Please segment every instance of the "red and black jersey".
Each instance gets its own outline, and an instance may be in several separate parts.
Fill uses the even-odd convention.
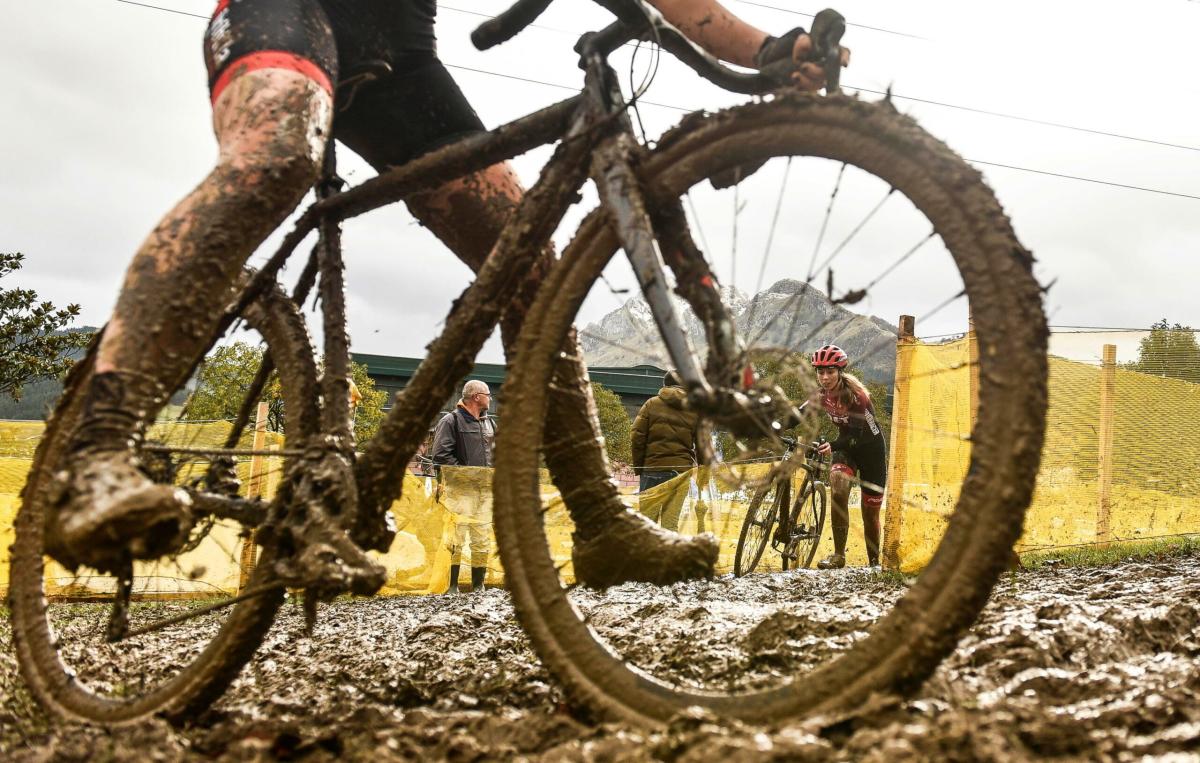
[[[820,396],[822,406],[834,424],[838,427],[839,435],[833,446],[834,450],[839,450],[839,444],[845,446],[853,442],[860,442],[877,438],[882,439],[881,429],[878,423],[870,396],[864,389],[856,393],[853,401],[847,405],[843,404],[837,391],[829,392],[822,390]]]
[[[822,390],[819,396],[822,406],[838,429],[838,438],[831,443],[832,455],[832,470],[853,477],[856,473],[861,481],[864,510],[869,506],[877,508],[881,504],[887,473],[886,447],[870,396],[865,390],[859,391],[848,405],[842,404],[837,393],[827,393]]]

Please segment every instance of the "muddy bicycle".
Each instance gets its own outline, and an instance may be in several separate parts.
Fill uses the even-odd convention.
[[[818,449],[823,439],[802,447],[802,453],[796,454],[795,438],[781,437],[787,448],[781,457],[780,467],[795,458],[803,458],[797,469],[804,474],[792,500],[792,470],[783,469],[765,485],[755,491],[749,502],[739,535],[734,558],[734,574],[739,577],[754,572],[768,544],[781,555],[781,569],[786,571],[790,566],[799,569],[810,567],[818,547],[826,515],[827,483],[820,478],[828,474],[828,459],[819,456]]]
[[[141,449],[168,463],[162,474],[191,493],[198,533],[230,543],[251,536],[261,551],[242,592],[210,603],[141,606],[136,580],[146,566],[121,569],[107,598],[108,624],[100,629],[47,601],[44,527],[91,368],[87,359],[74,369],[38,449],[17,517],[11,567],[10,598],[18,662],[34,696],[56,716],[117,724],[153,713],[186,719],[222,694],[265,637],[288,590],[300,590],[310,624],[320,603],[340,594],[371,594],[383,584],[386,572],[365,551],[386,549],[394,534],[387,508],[400,491],[400,475],[454,380],[461,378],[515,294],[536,291],[513,355],[495,471],[495,531],[517,615],[538,655],[576,701],[602,716],[652,726],[693,705],[756,721],[856,706],[873,692],[909,689],[930,673],[980,611],[1017,537],[1037,469],[1046,400],[1045,322],[1029,253],[1020,246],[1002,209],[977,172],[885,101],[869,103],[837,93],[841,17],[823,13],[811,32],[831,86],[826,97],[786,91],[791,65],[750,74],[729,69],[704,54],[640,0],[599,0],[618,20],[577,45],[585,81],[583,93],[482,135],[471,136],[340,193],[331,158],[314,204],[263,267],[240,283],[214,345],[230,330],[252,329],[265,344],[268,356],[224,442],[197,447],[150,438]],[[661,346],[713,438],[710,462],[727,477],[755,459],[757,447],[778,447],[782,429],[816,423],[786,391],[796,350],[832,325],[797,318],[823,268],[831,306],[858,302],[899,265],[871,264],[874,280],[835,296],[831,269],[814,265],[784,285],[770,308],[738,310],[736,291],[722,287],[706,249],[700,217],[689,208],[700,184],[738,200],[746,183],[777,181],[774,167],[805,157],[833,163],[840,183],[848,168],[882,187],[923,223],[922,244],[938,239],[963,281],[949,301],[969,298],[981,349],[978,423],[972,437],[972,465],[944,542],[932,562],[898,606],[866,637],[804,684],[740,691],[651,676],[605,642],[575,606],[546,539],[538,470],[544,456],[567,505],[581,517],[623,508],[590,421],[589,400],[572,355],[575,317],[596,284],[614,294],[602,276],[619,247],[628,254],[630,278],[654,319],[640,339]],[[424,361],[373,440],[355,454],[346,403],[349,365],[339,224],[345,220],[546,144],[558,146],[471,286],[456,303]],[[765,97],[715,114],[693,114],[651,146],[638,141],[610,55],[637,40],[650,40],[723,89]],[[251,454],[241,436],[274,367],[287,410],[280,487],[270,502],[243,497],[231,459]],[[558,259],[544,256],[548,240],[590,177],[601,199]],[[480,48],[503,42],[533,22],[551,0],[521,0],[473,36]],[[715,545],[677,538],[664,546],[679,580],[711,573]],[[321,300],[324,354],[318,365],[299,309],[315,287]],[[283,265],[314,230],[319,239],[289,296],[278,284]],[[597,586],[629,579],[623,570],[581,564],[578,550],[590,539],[576,535],[576,577]],[[151,632],[179,639],[178,647],[145,649],[138,638]],[[198,458],[209,465],[184,475]]]

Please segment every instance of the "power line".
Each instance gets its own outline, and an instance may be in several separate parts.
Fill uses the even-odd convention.
[[[208,15],[198,14],[148,4],[144,3],[136,2],[132,0],[116,0],[116,2],[157,10],[163,11],[180,15],[202,19],[207,21],[210,17]]]
[[[444,67],[481,74],[551,87],[571,91],[577,93],[581,90],[580,86],[571,86],[487,70],[443,62]],[[695,109],[651,101],[639,98],[637,102],[641,104],[650,105],[682,112],[691,112]]]
[[[1200,152],[1200,147],[1147,138],[1047,120],[913,96],[902,95],[892,91],[881,91],[847,84],[843,86],[860,92],[962,111],[997,118],[1005,119],[1106,137],[1189,151]],[[207,20],[207,16],[180,11],[130,0],[116,0],[123,3]],[[487,19],[495,18],[488,13],[439,4],[439,9]],[[811,18],[811,14],[745,0],[737,0],[744,4],[761,7]],[[565,35],[577,36],[576,32],[532,23],[529,27]],[[864,28],[922,40],[927,38],[872,26],[850,24]],[[666,104],[656,103],[655,105],[682,111],[694,110]],[[504,76],[498,73],[481,70],[471,70]],[[551,83],[542,83],[555,87],[562,87]]]
[[[1174,143],[1111,132],[1103,130],[1072,125],[1034,118],[943,102],[911,96],[905,96],[889,91],[880,91],[848,85],[844,85],[857,91],[925,104],[965,111],[982,115],[1019,121],[1040,125],[1109,137],[1190,151],[1200,151],[1200,147]]]
[[[1137,186],[1115,182],[1060,173],[976,159],[966,159],[971,163],[1003,168],[1043,175],[1133,190],[1188,199],[1200,200],[1200,196],[1147,187]]]
[[[1171,191],[1061,173],[977,159],[967,159],[971,163],[1060,178],[1155,194],[1195,200],[1200,200],[1200,196]],[[999,116],[1068,129],[1074,129],[1119,138],[1151,143],[1189,150],[1200,150],[1193,147],[1171,144],[1084,128],[1080,128],[1021,117],[931,101],[921,101],[927,103],[981,113],[993,116]],[[576,92],[580,88],[520,76],[443,62],[446,67],[476,73]],[[118,2],[208,20],[207,16],[200,15],[128,0],[115,0]],[[696,109],[639,99],[639,103],[682,112],[690,112]],[[892,97],[918,101],[922,100],[892,94]],[[863,89],[864,92],[879,92]]]
[[[908,33],[891,30],[884,28],[855,23],[847,21],[847,26],[885,33],[917,40],[928,41],[928,38]],[[736,0],[743,4],[772,10],[789,14],[813,18],[815,14],[799,11],[747,0]]]

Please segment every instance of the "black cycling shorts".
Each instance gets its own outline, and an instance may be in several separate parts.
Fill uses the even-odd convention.
[[[887,464],[886,450],[883,444],[883,438],[879,437],[860,442],[856,442],[844,450],[835,451],[831,458],[833,472],[839,471],[853,477],[856,473],[861,482],[864,502],[881,498],[886,484]]]
[[[460,137],[484,130],[483,124],[437,56],[434,29],[437,0],[220,0],[206,33],[204,49],[211,97],[214,102],[233,79],[246,72],[270,67],[298,71],[335,96],[334,135],[378,169],[401,164]],[[379,61],[391,67],[391,74],[356,84],[362,71],[379,72]]]

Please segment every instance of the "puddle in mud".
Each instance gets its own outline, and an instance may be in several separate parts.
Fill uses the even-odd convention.
[[[550,760],[877,760],[934,756],[953,760],[1046,757],[1130,759],[1200,750],[1200,555],[1163,562],[1133,562],[1114,567],[1027,572],[1005,577],[985,612],[957,650],[911,700],[879,699],[871,710],[830,727],[813,721],[764,727],[722,722],[699,711],[679,716],[666,730],[650,733],[618,725],[593,725],[569,712],[559,689],[530,652],[504,592],[431,598],[347,601],[324,607],[312,639],[303,637],[303,614],[288,605],[254,659],[214,708],[181,730],[154,719],[113,734],[81,725],[51,729],[19,684],[7,621],[0,621],[0,752],[6,758],[245,758],[330,760],[342,757],[473,760],[526,757]],[[662,677],[694,686],[754,688],[811,668],[852,644],[903,593],[903,583],[853,570],[833,573],[805,572],[681,584],[665,589],[629,584],[601,593],[579,590],[572,596],[591,624],[632,661]]]

